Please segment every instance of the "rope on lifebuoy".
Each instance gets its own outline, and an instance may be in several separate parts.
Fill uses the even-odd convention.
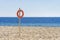
[[[17,12],[17,16],[18,18],[22,18],[24,15],[24,11],[22,9],[21,11],[19,7],[19,10]],[[22,15],[20,17],[20,15],[22,11]]]

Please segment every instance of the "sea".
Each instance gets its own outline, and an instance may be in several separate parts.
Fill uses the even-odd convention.
[[[46,27],[44,26],[55,27],[60,27],[60,17],[24,17],[19,20],[17,17],[0,17],[0,26],[18,26],[20,22],[20,26],[37,26],[35,27],[40,26]]]

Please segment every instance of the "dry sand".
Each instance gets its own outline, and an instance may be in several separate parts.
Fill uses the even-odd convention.
[[[22,27],[21,26],[20,31],[19,33],[19,28],[15,26],[16,27],[9,26],[11,27],[3,26],[5,27],[1,26],[0,27],[0,40],[60,40],[60,28],[56,27],[29,27],[25,26],[27,27]],[[20,37],[19,35],[20,32]]]

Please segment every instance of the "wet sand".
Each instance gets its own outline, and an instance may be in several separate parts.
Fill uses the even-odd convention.
[[[15,26],[14,27],[10,26],[0,26],[0,40],[60,40],[60,28],[58,27],[31,27],[33,26],[29,27],[25,26],[26,27],[20,27],[20,33],[19,31],[19,27]],[[20,34],[20,35],[19,36],[19,34]]]

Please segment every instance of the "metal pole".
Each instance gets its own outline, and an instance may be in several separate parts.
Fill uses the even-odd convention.
[[[19,37],[20,35],[20,29],[21,31],[20,24],[20,17],[19,20],[17,21],[19,21],[18,25],[19,31]],[[20,11],[20,8],[19,9]],[[19,14],[20,16],[20,13]]]
[[[18,26],[19,30],[19,37],[20,35],[20,30],[21,32],[20,23],[20,17],[19,20]]]

